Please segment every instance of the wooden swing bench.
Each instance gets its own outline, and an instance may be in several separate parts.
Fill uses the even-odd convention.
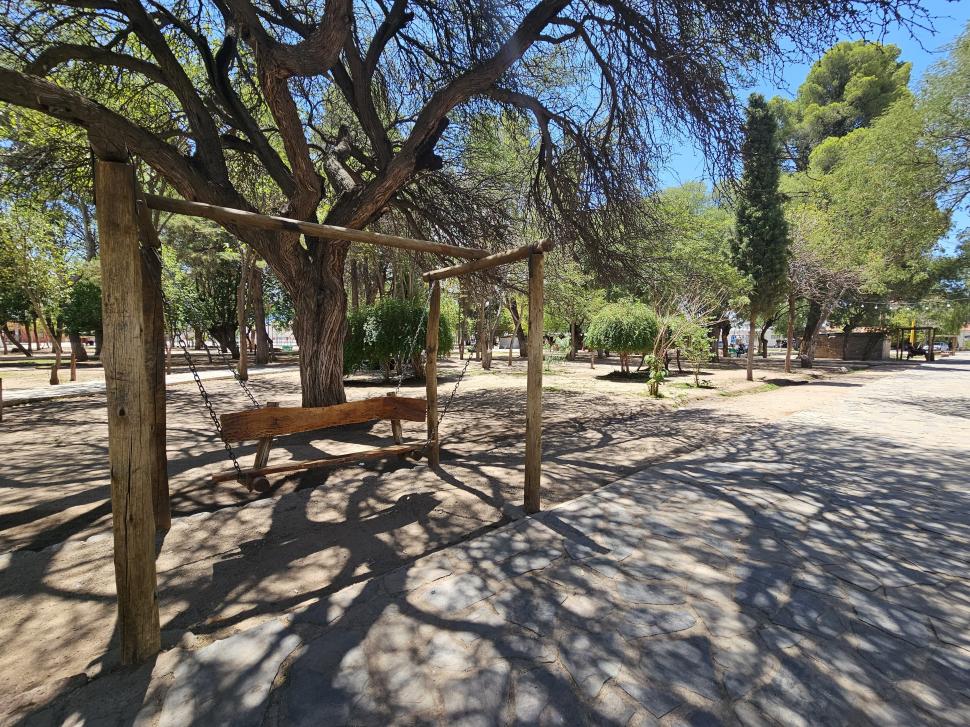
[[[211,482],[239,480],[251,491],[265,492],[269,487],[266,475],[350,464],[366,460],[379,459],[394,456],[420,458],[428,442],[404,443],[401,421],[426,421],[427,400],[423,398],[398,397],[391,392],[389,395],[323,407],[280,407],[273,401],[262,408],[225,414],[220,417],[223,440],[228,444],[245,441],[259,440],[253,467],[239,471],[234,470],[212,475]],[[273,437],[380,420],[390,420],[394,445],[359,451],[327,458],[267,465]]]

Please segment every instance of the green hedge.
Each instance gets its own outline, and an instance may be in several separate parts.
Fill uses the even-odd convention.
[[[381,366],[388,370],[392,362],[407,358],[410,354],[419,355],[424,350],[427,327],[426,311],[422,303],[416,301],[385,298],[374,304],[362,307],[348,315],[348,327],[344,350],[344,368],[346,373],[373,366]],[[454,346],[453,331],[443,315],[439,325],[439,353],[447,353]]]

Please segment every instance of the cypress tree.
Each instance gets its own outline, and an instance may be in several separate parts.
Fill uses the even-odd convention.
[[[749,99],[743,132],[742,157],[743,169],[736,215],[736,232],[732,247],[734,262],[739,271],[748,277],[751,283],[749,314],[750,323],[747,359],[747,380],[753,380],[753,358],[756,320],[758,316],[767,313],[777,302],[784,289],[788,254],[788,229],[783,210],[784,197],[779,190],[782,157],[777,120],[761,94],[752,94]]]

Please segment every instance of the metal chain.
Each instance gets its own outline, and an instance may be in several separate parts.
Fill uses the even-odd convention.
[[[469,357],[466,361],[462,370],[438,418],[437,426],[439,427],[447,412],[455,396],[465,374],[473,358]]]
[[[228,440],[224,439],[221,424],[212,404],[198,371],[192,359],[188,346],[180,332],[172,329],[176,339],[183,350],[183,355],[189,367],[209,416],[219,437],[223,444],[225,449],[231,460],[238,479],[242,481],[243,477],[242,470],[234,450]],[[167,305],[163,295],[163,304]]]
[[[413,360],[414,352],[417,345],[417,340],[420,333],[421,329],[427,318],[430,306],[431,292],[431,286],[429,286],[428,294],[422,312],[422,317],[415,330],[408,353],[407,360],[409,361]],[[398,362],[399,373],[397,386],[395,390],[395,395],[399,394],[403,383],[405,371],[404,360]]]
[[[249,387],[246,381],[241,378],[236,368],[232,365],[230,360],[220,346],[218,350],[223,363],[227,367],[248,397],[256,409],[262,407]],[[240,345],[247,345],[245,333],[241,337]]]
[[[217,415],[194,362],[187,344],[180,332],[173,325],[171,330],[178,344],[181,348],[184,357],[199,391],[205,407],[212,423],[230,458],[238,479],[242,481],[243,477],[242,470],[234,450],[230,443],[222,437],[223,432],[220,421]],[[175,321],[172,310],[159,280],[159,292],[165,313],[169,321]],[[159,252],[152,248],[157,258],[161,270],[162,261]]]

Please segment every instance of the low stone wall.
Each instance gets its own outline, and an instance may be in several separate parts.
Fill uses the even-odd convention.
[[[816,357],[823,358],[853,360],[886,360],[890,358],[890,344],[889,337],[884,333],[850,333],[846,343],[844,333],[820,334],[817,344]]]

